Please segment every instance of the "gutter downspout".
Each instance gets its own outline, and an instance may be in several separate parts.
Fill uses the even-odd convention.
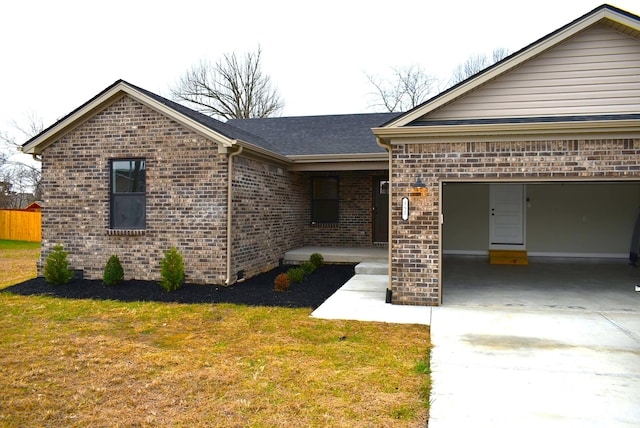
[[[385,303],[392,303],[392,265],[391,261],[392,249],[392,214],[391,216],[392,208],[393,188],[391,178],[392,180],[392,148],[391,144],[383,141],[380,137],[376,137],[377,144],[388,151],[389,156],[388,160],[389,164],[389,187],[388,214],[388,268],[388,281],[386,293]]]
[[[231,285],[231,272],[232,250],[231,244],[232,222],[232,174],[233,158],[243,152],[243,146],[237,144],[237,150],[229,153],[228,158],[228,168],[227,211],[227,227],[226,234],[227,240],[226,263],[226,276],[225,285]],[[237,143],[236,139],[233,143]]]
[[[33,161],[42,162],[42,154],[37,154],[34,149],[34,151],[35,152],[31,153]],[[27,154],[25,153],[22,146],[18,146],[17,149],[17,151],[21,152]]]

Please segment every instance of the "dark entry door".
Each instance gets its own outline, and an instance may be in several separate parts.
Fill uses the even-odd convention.
[[[374,242],[388,242],[389,196],[389,181],[387,177],[375,177],[373,185],[374,189],[373,202],[373,236]]]

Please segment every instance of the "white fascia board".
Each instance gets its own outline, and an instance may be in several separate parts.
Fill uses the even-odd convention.
[[[360,162],[356,161],[348,162],[332,162],[314,163],[294,164],[288,165],[288,170],[300,172],[309,171],[309,172],[316,171],[370,171],[374,170],[389,171],[389,163],[387,159],[383,161],[371,162]]]
[[[627,120],[607,120],[556,122],[515,123],[487,124],[451,125],[416,126],[397,128],[374,128],[373,132],[379,138],[392,144],[398,144],[397,139],[413,139],[460,142],[476,141],[482,136],[487,140],[497,141],[501,137],[516,137],[521,136],[529,139],[533,137],[547,139],[551,137],[575,136],[594,137],[609,136],[623,134],[628,138],[638,138],[640,134],[640,121],[631,119]]]
[[[356,161],[360,162],[379,161],[388,159],[388,153],[368,153],[364,154],[335,154],[313,155],[290,155],[286,157],[294,163],[311,163],[334,162],[351,162]]]
[[[388,153],[371,153],[369,154],[352,154],[330,155],[305,155],[287,156],[293,162],[288,169],[292,171],[336,171],[359,170],[388,170],[389,157]]]

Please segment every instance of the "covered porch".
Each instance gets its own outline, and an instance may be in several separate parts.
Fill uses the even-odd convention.
[[[317,252],[323,256],[325,263],[341,263],[356,264],[364,262],[383,262],[388,264],[389,256],[387,247],[383,246],[359,247],[337,247],[315,246],[306,246],[285,252],[284,263],[297,264],[309,260],[310,255]]]

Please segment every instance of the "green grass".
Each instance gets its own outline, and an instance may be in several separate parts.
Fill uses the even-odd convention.
[[[0,408],[0,426],[209,426],[213,427],[268,426],[377,426],[392,427],[425,426],[428,416],[430,378],[429,359],[430,342],[429,331],[426,326],[315,319],[309,317],[311,310],[215,304],[183,305],[179,304],[76,300],[34,296],[20,296],[2,293],[0,297]],[[17,249],[14,243],[12,249],[0,250],[0,255],[31,270],[16,272],[21,281],[34,276],[39,248]]]
[[[23,241],[16,241],[0,240],[0,289],[35,277],[36,275],[36,263],[40,255],[40,243],[27,242]]]
[[[20,241],[4,240],[0,240],[0,250],[21,250],[40,249],[41,243],[37,242]]]

